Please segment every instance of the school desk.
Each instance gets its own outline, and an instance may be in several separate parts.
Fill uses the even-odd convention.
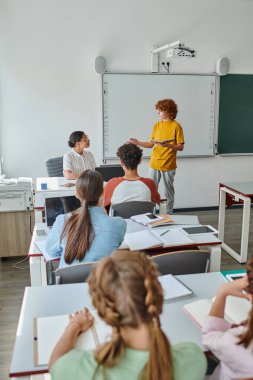
[[[75,195],[75,186],[70,186],[76,183],[76,180],[68,180],[63,177],[38,177],[36,180],[36,186],[34,203],[35,215],[35,222],[43,222],[43,212],[45,204],[45,198],[72,196]]]
[[[213,272],[220,271],[221,257],[221,247],[220,249],[221,241],[215,235],[211,234],[197,234],[189,236],[193,241],[193,243],[186,245],[181,245],[173,246],[173,250],[177,250],[191,248],[196,249],[199,247],[207,249],[210,251],[210,271]],[[37,238],[36,235],[36,228],[41,229],[46,228],[45,224],[40,223],[35,225],[28,255],[29,255],[30,274],[31,280],[31,286],[36,286],[47,285],[47,276],[46,263],[42,254],[35,244]],[[136,232],[145,229],[150,229],[129,219],[127,221],[127,232]],[[168,227],[169,229],[178,228],[178,225],[169,225]],[[144,250],[148,254],[153,254],[153,250]],[[162,253],[171,247],[166,247],[166,249],[159,250],[158,252]],[[165,227],[157,227],[156,230],[163,229]],[[184,225],[180,225],[180,227],[184,227]]]
[[[19,320],[14,348],[10,370],[9,377],[18,377],[23,380],[29,379],[31,375],[47,373],[48,369],[47,366],[36,367],[34,364],[34,333],[33,324],[34,318],[72,313],[84,307],[91,307],[91,300],[88,291],[88,283],[82,284],[60,285],[41,287],[27,287],[25,291]],[[181,281],[193,291],[193,296],[184,298],[171,302],[165,302],[161,319],[162,328],[170,340],[172,344],[181,341],[188,341],[193,342],[201,346],[201,334],[200,330],[182,309],[185,304],[203,298],[212,299],[216,293],[219,286],[226,282],[225,278],[219,273],[209,273],[177,276]]]
[[[228,183],[220,183],[220,190],[219,213],[219,237],[222,242],[222,248],[240,263],[244,263],[247,262],[248,247],[250,216],[251,203],[253,202],[253,182],[230,182]],[[225,208],[238,203],[243,203],[243,211],[241,239],[241,248],[239,254],[227,244],[224,242],[225,220]]]

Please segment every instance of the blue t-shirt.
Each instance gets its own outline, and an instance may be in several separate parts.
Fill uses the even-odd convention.
[[[109,217],[102,207],[94,206],[96,207],[89,207],[89,211],[94,234],[95,235],[89,250],[86,253],[84,257],[81,261],[75,259],[70,265],[77,264],[84,262],[95,262],[107,256],[112,255],[110,254],[122,244],[126,230],[126,221],[120,217]],[[59,267],[61,268],[69,265],[65,261],[64,258],[66,243],[66,236],[61,241],[61,236],[65,220],[69,215],[59,215],[56,220],[47,238],[45,247],[48,254],[53,257],[60,257],[60,263]]]

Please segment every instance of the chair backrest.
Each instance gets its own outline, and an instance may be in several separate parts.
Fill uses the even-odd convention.
[[[46,160],[45,162],[47,171],[49,177],[63,177],[63,156],[58,157],[52,158]]]
[[[131,217],[132,216],[136,215],[150,212],[151,213],[155,213],[156,211],[156,205],[154,202],[144,201],[128,201],[130,202],[126,202],[115,204],[116,205],[111,205],[110,214],[110,215],[115,216],[121,216],[121,217],[126,219]]]
[[[86,262],[88,263],[83,263],[62,268],[60,268],[56,269],[55,274],[55,283],[58,284],[66,284],[77,283],[81,283],[86,281],[89,275],[96,264],[96,262]]]
[[[209,270],[210,256],[210,252],[202,250],[191,250],[187,251],[179,251],[161,254],[156,256],[152,256],[151,259],[156,263],[158,271],[161,275],[171,274],[174,275],[192,274],[197,273],[204,273]]]

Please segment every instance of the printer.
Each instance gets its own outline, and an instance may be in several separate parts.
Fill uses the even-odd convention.
[[[33,210],[33,191],[32,178],[24,177],[17,178],[5,179],[0,179],[0,212],[14,211],[18,211],[27,210],[25,211]]]

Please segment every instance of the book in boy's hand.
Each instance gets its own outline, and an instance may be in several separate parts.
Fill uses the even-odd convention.
[[[173,138],[164,140],[151,139],[150,142],[153,143],[159,143],[164,144],[162,143],[172,142],[176,140]]]
[[[247,299],[231,296],[226,298],[225,314],[224,317],[229,323],[234,324],[238,324],[247,319],[248,318],[248,314],[251,308],[251,304]],[[209,313],[212,305],[212,300],[206,299],[201,299],[185,305],[184,305],[183,309],[194,321],[200,328],[202,328]]]

